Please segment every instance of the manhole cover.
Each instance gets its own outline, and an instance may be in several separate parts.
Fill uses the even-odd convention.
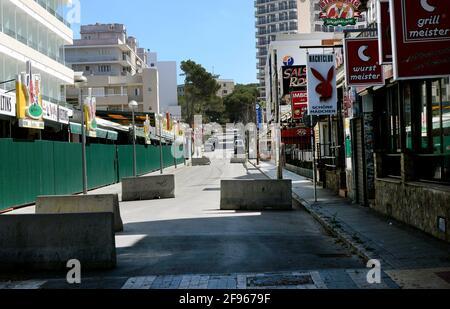
[[[437,275],[448,283],[450,284],[450,272],[439,272],[441,273],[437,273]]]
[[[314,281],[310,275],[274,275],[270,276],[265,276],[247,277],[247,287],[266,287],[289,286],[310,285],[314,285]]]

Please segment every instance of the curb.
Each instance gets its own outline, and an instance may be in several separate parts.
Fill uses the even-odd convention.
[[[360,233],[355,232],[351,236],[349,232],[347,232],[339,229],[336,225],[341,225],[346,223],[342,222],[330,222],[330,220],[315,210],[313,205],[299,196],[293,192],[293,199],[302,205],[309,214],[318,222],[331,234],[340,240],[356,254],[361,258],[367,263],[369,261],[373,259],[377,259],[381,261],[384,265],[390,265],[376,254],[364,246],[363,243],[358,243],[355,239],[359,239]],[[264,175],[270,179],[273,179],[263,171],[260,167],[253,163],[254,162],[248,161]]]

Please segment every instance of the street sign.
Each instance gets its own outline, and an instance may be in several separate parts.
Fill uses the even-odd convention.
[[[379,50],[380,64],[392,64],[392,39],[390,17],[390,13],[389,0],[378,0],[378,30]]]
[[[419,79],[450,76],[450,8],[448,1],[426,0],[390,0],[390,14],[392,30],[393,66],[395,80]]]
[[[16,100],[14,96],[9,94],[0,93],[0,114],[15,117],[16,115]]]
[[[345,39],[345,50],[346,80],[348,86],[365,86],[384,85],[383,67],[380,64],[379,57],[378,38],[357,38],[355,39]]]
[[[337,115],[337,96],[336,79],[335,58],[334,54],[309,54],[307,58],[308,61],[307,66],[307,78],[308,84],[307,88],[308,92],[308,114],[320,116],[323,115]]]

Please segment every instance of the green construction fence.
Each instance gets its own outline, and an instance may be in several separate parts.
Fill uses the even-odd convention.
[[[21,141],[10,139],[0,139],[0,211],[11,208],[32,203],[41,195],[58,195],[75,194],[82,192],[81,150],[81,144],[51,141]],[[133,145],[118,145],[91,144],[86,146],[88,184],[89,190],[117,183],[124,177],[132,176]],[[146,145],[136,145],[137,159],[137,171],[140,176],[160,169],[160,151],[159,146]],[[175,165],[175,161],[170,146],[163,146],[163,160],[165,168]],[[176,160],[176,164],[184,164],[184,158]]]

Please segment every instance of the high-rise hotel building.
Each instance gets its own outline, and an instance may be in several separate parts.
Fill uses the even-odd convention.
[[[3,103],[0,112],[0,123],[5,121],[5,117],[15,117],[15,109],[7,98],[12,98],[14,103],[15,94],[14,90],[16,75],[26,71],[26,62],[31,61],[33,74],[40,74],[42,83],[41,88],[42,100],[54,104],[65,104],[65,85],[74,83],[74,71],[65,65],[64,45],[73,44],[73,33],[69,24],[64,17],[71,0],[0,0],[0,93]]]
[[[257,78],[259,81],[259,87],[261,99],[265,98],[265,68],[268,49],[270,42],[276,40],[276,34],[281,33],[297,33],[299,29],[298,20],[298,13],[297,9],[299,0],[255,0],[256,33],[257,61]]]

